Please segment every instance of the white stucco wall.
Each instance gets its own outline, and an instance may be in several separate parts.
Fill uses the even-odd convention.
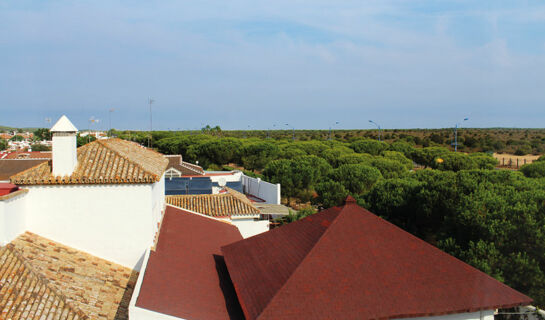
[[[252,218],[242,218],[232,217],[231,222],[233,224],[238,228],[243,238],[247,238],[267,231],[269,230],[269,220],[255,220]]]
[[[52,148],[53,166],[52,171],[53,175],[58,176],[67,176],[71,174],[74,170],[76,166],[77,162],[77,152],[76,133],[54,132],[52,139]]]
[[[152,245],[154,234],[157,227],[157,213],[153,208],[158,209],[165,194],[160,195],[161,200],[154,201],[161,190],[162,181],[157,187],[147,184],[78,185],[28,186],[29,192],[27,196],[27,230],[50,239],[133,269],[139,270],[146,249]]]
[[[0,247],[10,242],[18,236],[26,231],[26,198],[28,194],[22,190],[9,197],[4,197],[7,199],[0,199]]]
[[[243,189],[246,194],[250,194],[259,198],[263,199],[266,203],[273,204],[280,204],[281,198],[281,188],[280,184],[274,184],[264,181],[259,178],[253,178],[242,174],[242,179]]]
[[[151,199],[152,205],[153,219],[156,223],[154,227],[154,232],[158,231],[159,223],[164,212],[165,204],[165,176],[164,173],[159,182],[153,184],[151,188]]]
[[[484,311],[468,313],[461,313],[446,315],[427,317],[403,318],[398,320],[494,320],[494,310],[486,310]]]

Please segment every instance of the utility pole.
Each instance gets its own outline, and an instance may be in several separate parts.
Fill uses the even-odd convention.
[[[293,135],[292,136],[293,141],[295,141],[295,131],[294,127],[291,127],[287,122],[285,125],[292,128]]]
[[[150,115],[150,132],[148,140],[148,148],[151,148],[152,146],[152,133],[153,129],[152,124],[152,104],[153,104],[155,100],[150,97],[148,99]]]
[[[460,125],[461,127],[461,123],[456,123],[455,127],[454,128],[454,133],[455,139],[453,144],[455,148],[455,152],[457,152],[457,145],[458,147],[457,138],[457,130]],[[465,121],[469,120],[469,118],[467,117],[463,119],[462,122]]]
[[[328,140],[332,140],[332,128],[330,125],[329,130],[329,136]],[[338,120],[334,125],[335,125],[339,124]]]

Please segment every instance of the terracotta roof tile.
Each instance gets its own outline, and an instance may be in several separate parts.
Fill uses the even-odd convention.
[[[182,176],[193,175],[205,175],[204,170],[200,166],[186,162],[182,161],[182,155],[165,155],[169,162],[167,169],[173,168],[181,173]]]
[[[530,304],[532,299],[503,284],[482,272],[447,254],[358,206],[353,199],[348,199],[345,206],[332,208],[265,233],[222,247],[222,252],[246,319],[297,319],[301,318],[324,319],[383,319],[431,316],[496,309]]]
[[[230,188],[226,188],[229,192],[221,194],[191,195],[172,195],[166,196],[166,202],[171,205],[195,212],[215,217],[227,217],[235,215],[259,215],[260,211],[242,194]]]
[[[69,320],[84,319],[88,319],[88,317],[64,296],[55,289],[46,278],[33,270],[32,266],[27,263],[13,245],[9,244],[7,246],[0,248],[0,319],[23,319],[27,320],[40,319],[65,319]]]
[[[48,161],[46,160],[11,160],[13,159],[8,160],[0,160],[0,180],[9,180],[11,176],[28,169],[34,167],[39,164]]]
[[[51,161],[45,162],[12,176],[10,182],[20,185],[53,184],[109,184],[132,183],[152,183],[160,180],[169,162],[161,154],[143,147],[133,142],[112,138],[113,139],[98,140],[78,148],[77,153],[78,162],[73,174],[67,177],[56,177],[52,175]]]
[[[130,269],[63,245],[28,232],[17,238],[8,245],[19,253],[20,260],[25,261],[26,265],[30,266],[35,274],[49,284],[50,291],[52,290],[68,304],[81,311],[81,315],[85,314],[91,319],[128,319],[128,307],[138,274]],[[9,302],[0,302],[0,309],[8,307]],[[48,295],[48,291],[38,292],[37,297]],[[25,275],[29,279],[23,280],[31,282],[32,280]],[[6,264],[1,264],[1,269]]]

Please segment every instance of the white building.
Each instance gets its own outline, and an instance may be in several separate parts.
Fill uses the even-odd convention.
[[[10,234],[0,234],[0,239],[5,244],[21,233],[28,231],[133,269],[139,270],[145,252],[153,243],[165,205],[164,198],[164,174],[168,161],[160,154],[142,147],[138,144],[118,139],[98,140],[83,146],[76,150],[76,139],[77,129],[64,115],[52,128],[53,140],[53,156],[52,161],[42,163],[11,177],[11,182],[28,190],[28,193],[20,195],[10,202],[9,206],[18,208],[16,213],[4,211],[4,217],[17,219],[17,223],[10,224],[18,227],[10,230]]]

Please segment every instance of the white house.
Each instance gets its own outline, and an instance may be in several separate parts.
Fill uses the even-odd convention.
[[[18,229],[11,230],[9,235],[0,235],[4,243],[11,241],[13,237],[28,231],[133,269],[139,270],[145,252],[153,243],[165,205],[164,198],[164,174],[168,161],[160,154],[134,143],[119,139],[98,140],[76,149],[76,139],[77,129],[64,115],[51,129],[53,136],[53,154],[52,161],[44,162],[11,177],[11,182],[28,190],[27,194],[19,196],[16,200],[24,203],[18,204],[18,214],[4,213],[6,217],[15,216],[24,223],[18,223]]]

